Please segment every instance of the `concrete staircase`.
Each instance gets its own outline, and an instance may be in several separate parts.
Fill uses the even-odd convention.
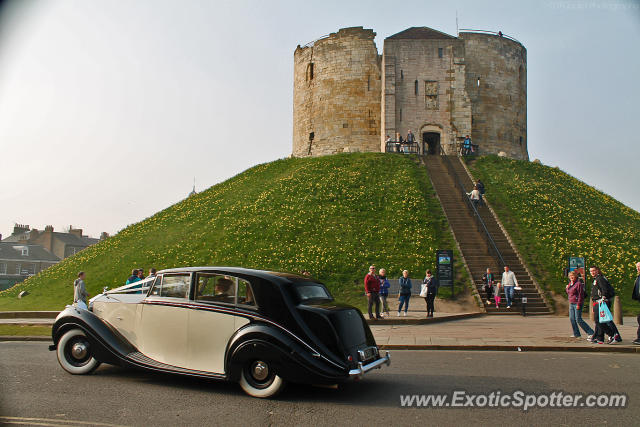
[[[466,200],[457,182],[469,193],[473,188],[473,183],[460,159],[456,156],[426,156],[423,160],[456,240],[471,274],[472,279],[488,314],[521,314],[519,303],[507,310],[504,295],[501,291],[502,301],[498,309],[494,303],[486,306],[486,295],[482,289],[482,275],[489,267],[499,281],[504,270],[500,256],[515,274],[519,284],[522,288],[521,295],[527,297],[526,314],[549,314],[551,311],[502,229],[487,206],[483,205],[478,207],[478,212],[498,251],[493,250],[486,232],[478,220],[474,217],[475,213]]]

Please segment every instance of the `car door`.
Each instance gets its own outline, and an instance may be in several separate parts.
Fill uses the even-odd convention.
[[[224,374],[224,365],[226,348],[230,338],[236,330],[249,322],[248,318],[237,315],[237,308],[238,304],[250,307],[256,304],[244,304],[244,300],[238,301],[238,295],[242,297],[249,282],[240,278],[216,273],[202,272],[196,274],[195,280],[194,303],[202,308],[189,310],[188,347],[188,363],[190,369],[215,373]]]
[[[187,357],[187,351],[188,341],[187,332],[189,316],[189,310],[187,306],[192,276],[188,273],[166,274],[156,280],[149,294],[142,305],[142,311],[139,325],[141,345],[138,349],[146,356],[159,362],[179,367],[188,368]]]

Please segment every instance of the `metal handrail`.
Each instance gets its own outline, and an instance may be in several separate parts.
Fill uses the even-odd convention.
[[[441,153],[441,157],[443,157],[448,170],[461,194],[467,205],[470,208],[477,223],[480,227],[488,241],[490,249],[491,248],[501,263],[502,266],[507,265],[501,253],[497,247],[478,211],[476,207],[469,198],[460,179],[454,169],[450,159],[449,159],[441,145],[440,149]]]
[[[491,30],[469,29],[459,29],[459,33],[460,32],[483,33],[496,35],[504,38],[509,39],[522,45],[522,43],[518,40],[513,37],[500,32],[491,31]]]

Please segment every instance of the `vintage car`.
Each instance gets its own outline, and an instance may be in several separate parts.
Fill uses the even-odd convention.
[[[283,273],[224,267],[190,267],[160,271],[155,278],[107,291],[91,299],[87,310],[69,305],[57,318],[52,329],[53,345],[49,348],[56,351],[60,365],[71,374],[87,374],[96,369],[101,362],[156,371],[239,382],[245,392],[254,397],[270,397],[279,392],[286,382],[325,385],[332,385],[362,377],[366,372],[390,363],[390,354],[381,355],[371,332],[360,311],[350,306],[336,304],[326,287],[321,283],[308,277]]]

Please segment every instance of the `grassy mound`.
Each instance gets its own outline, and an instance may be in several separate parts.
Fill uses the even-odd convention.
[[[73,256],[0,294],[0,310],[60,310],[72,299],[72,283],[79,269],[86,272],[88,291],[93,296],[105,286],[114,287],[123,285],[132,268],[164,268],[204,265],[225,265],[299,272],[306,269],[327,284],[338,300],[363,305],[363,279],[370,263],[387,268],[389,277],[399,277],[402,269],[409,269],[414,277],[422,277],[426,268],[433,268],[436,249],[454,247],[453,240],[425,170],[406,156],[378,154],[347,154],[317,158],[280,160],[257,166],[170,207]],[[23,290],[30,292],[27,297],[19,300],[16,295]],[[457,267],[461,280],[465,280],[463,268]]]
[[[566,283],[562,273],[569,256],[585,256],[588,265],[598,264],[617,291],[626,312],[639,312],[638,304],[630,298],[636,275],[635,263],[640,259],[640,213],[629,208],[607,195],[557,169],[539,164],[488,156],[468,163],[475,178],[481,178],[487,189],[486,196],[512,237],[536,278],[555,292],[563,294]]]

